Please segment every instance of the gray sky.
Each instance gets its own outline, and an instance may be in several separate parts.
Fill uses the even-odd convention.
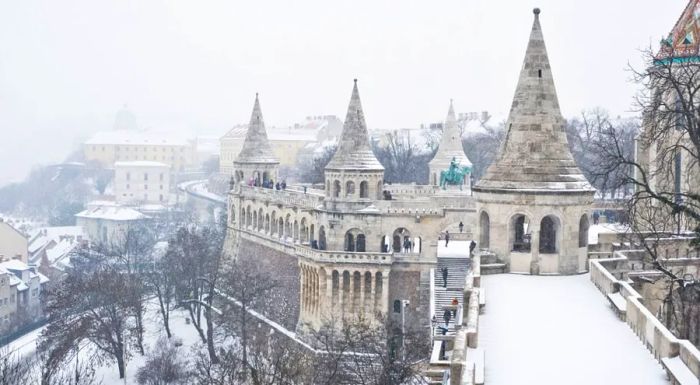
[[[60,160],[89,133],[112,128],[115,112],[126,102],[141,126],[161,130],[186,128],[202,134],[221,136],[233,124],[248,121],[255,92],[259,92],[267,125],[285,125],[315,114],[335,114],[344,118],[353,80],[357,76],[368,125],[373,128],[415,127],[422,122],[441,120],[446,113],[449,99],[454,98],[457,111],[488,111],[504,117],[508,112],[531,26],[533,6],[542,8],[541,20],[563,113],[568,117],[600,105],[615,114],[630,114],[633,91],[626,68],[628,61],[640,68],[640,49],[656,43],[668,33],[688,1],[684,0],[540,0],[534,3],[520,0],[382,1],[378,0],[320,1],[62,0],[0,0],[0,184],[22,178],[32,165]]]

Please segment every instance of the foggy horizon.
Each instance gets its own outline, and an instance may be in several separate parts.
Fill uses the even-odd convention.
[[[344,119],[353,79],[357,78],[368,127],[384,129],[411,127],[444,119],[450,99],[454,99],[457,112],[487,111],[502,120],[507,117],[530,31],[535,6],[542,8],[541,21],[563,115],[569,119],[584,110],[599,107],[609,110],[612,115],[632,115],[632,98],[636,90],[626,66],[643,67],[640,49],[655,47],[670,30],[687,1],[675,0],[660,5],[653,1],[585,2],[465,2],[378,4],[369,1],[334,3],[312,1],[296,4],[277,2],[195,4],[183,1],[93,3],[88,1],[33,1],[7,2],[0,9],[0,127],[6,139],[0,153],[0,186],[23,179],[32,166],[63,160],[93,133],[112,129],[116,112],[126,103],[141,127],[164,131],[186,130],[199,135],[220,137],[234,125],[248,122],[255,95],[258,91],[267,126],[287,126],[312,115],[335,115]]]

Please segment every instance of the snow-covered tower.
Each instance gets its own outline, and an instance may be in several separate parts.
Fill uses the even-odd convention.
[[[327,207],[336,210],[352,210],[366,208],[374,199],[381,199],[383,186],[384,168],[376,158],[370,146],[369,136],[361,103],[356,79],[355,79],[351,97],[338,147],[335,153],[325,169],[326,197]]]
[[[429,162],[430,184],[436,185],[440,185],[440,173],[449,168],[453,158],[459,166],[471,168],[472,164],[467,155],[465,154],[463,149],[460,130],[458,126],[452,100],[451,100],[447,116],[444,125],[444,129],[437,152],[433,159]],[[464,177],[464,184],[461,190],[469,194],[471,186],[470,173]]]
[[[540,10],[536,8],[530,38],[506,127],[506,138],[499,157],[488,169],[485,175],[473,188],[477,204],[479,236],[479,247],[490,249],[509,264],[510,271],[535,274],[572,274],[586,270],[588,215],[595,191],[577,166],[569,149],[565,132],[565,122],[561,114],[552,74],[539,19]]]
[[[256,96],[250,122],[242,148],[234,162],[234,176],[236,183],[252,184],[260,186],[270,179],[277,183],[279,161],[273,152],[268,140],[257,92]]]

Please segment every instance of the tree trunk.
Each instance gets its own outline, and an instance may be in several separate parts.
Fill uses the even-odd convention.
[[[218,364],[219,360],[216,354],[214,343],[214,329],[212,319],[212,312],[209,305],[205,311],[205,315],[207,326],[207,346],[208,352],[210,359],[213,364]]]

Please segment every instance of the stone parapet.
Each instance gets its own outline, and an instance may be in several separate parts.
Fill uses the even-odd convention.
[[[295,248],[296,255],[320,263],[362,264],[383,265],[390,265],[393,263],[394,259],[391,253],[352,252],[338,251],[330,251],[313,249],[306,246],[298,245]]]
[[[275,204],[279,204],[290,207],[299,207],[305,209],[314,209],[323,204],[324,197],[322,193],[319,194],[316,190],[306,192],[288,189],[284,190],[278,190],[259,187],[242,186],[239,193],[243,199],[259,200],[269,202]]]

